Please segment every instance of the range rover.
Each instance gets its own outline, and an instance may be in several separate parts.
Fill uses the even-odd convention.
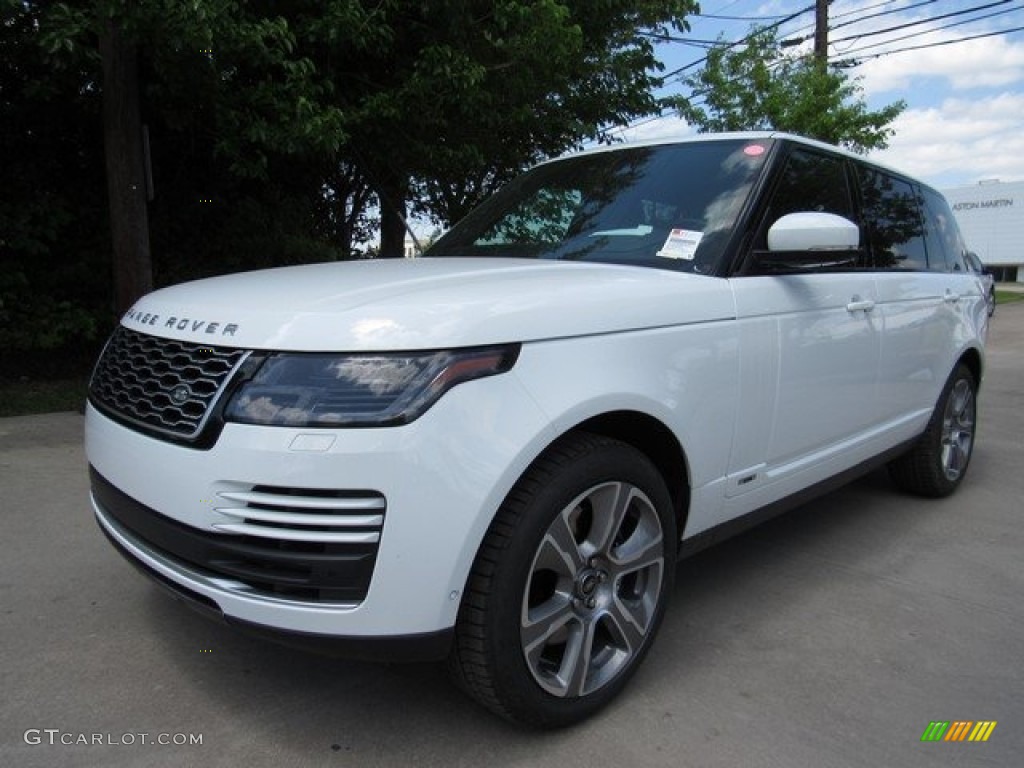
[[[90,382],[86,432],[93,513],[120,554],[181,598],[234,625],[280,639],[374,659],[446,659],[456,682],[486,707],[513,720],[547,727],[578,722],[612,700],[648,653],[664,613],[678,558],[884,463],[899,490],[940,498],[962,483],[971,457],[987,324],[986,300],[945,199],[928,185],[831,146],[779,133],[747,133],[600,149],[538,165],[482,204],[418,259],[317,264],[230,275],[164,288],[138,300],[109,339]]]

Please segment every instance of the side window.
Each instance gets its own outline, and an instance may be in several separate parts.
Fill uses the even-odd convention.
[[[857,222],[846,162],[843,158],[799,148],[793,150],[786,159],[767,198],[767,204],[756,236],[753,241],[753,252],[767,252],[768,231],[774,223],[784,216],[792,213],[815,212],[831,213]],[[863,250],[844,254],[834,263],[820,265],[815,269],[856,269],[862,267]],[[786,270],[785,265],[772,265],[768,271]],[[766,269],[764,262],[759,262],[757,269]],[[798,268],[807,272],[807,265]]]
[[[874,267],[878,269],[907,270],[926,270],[928,266],[923,224],[920,207],[921,200],[914,186],[903,180],[869,167],[861,166],[858,173],[860,180],[863,216],[866,226],[869,246]]]
[[[772,194],[764,231],[785,214],[798,212],[823,212],[832,213],[854,220],[852,202],[842,159],[801,150],[790,153],[777,185]]]
[[[925,232],[929,269],[933,271],[946,271],[963,272],[968,268],[964,262],[966,248],[954,217],[945,198],[933,190],[925,188],[922,192],[926,211]]]

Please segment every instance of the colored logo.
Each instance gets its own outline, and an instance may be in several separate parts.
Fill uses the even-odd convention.
[[[920,738],[922,742],[952,741],[959,742],[967,741],[974,742],[988,741],[998,721],[931,721]]]

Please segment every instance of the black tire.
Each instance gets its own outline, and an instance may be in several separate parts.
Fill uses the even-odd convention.
[[[891,478],[902,489],[925,497],[944,497],[953,493],[962,481],[967,470],[973,449],[976,425],[977,382],[970,369],[961,363],[954,371],[944,387],[926,430],[908,452],[890,463],[888,467]]]
[[[677,547],[675,518],[665,482],[648,458],[628,444],[587,433],[574,433],[558,441],[533,464],[508,495],[487,532],[473,566],[460,609],[449,667],[455,682],[486,708],[514,722],[547,728],[567,726],[591,716],[619,693],[649,650],[661,621],[674,578]],[[588,656],[576,656],[572,650],[589,650]]]
[[[987,308],[988,316],[991,318],[996,310],[996,304],[995,287],[993,286],[989,291],[987,297]]]

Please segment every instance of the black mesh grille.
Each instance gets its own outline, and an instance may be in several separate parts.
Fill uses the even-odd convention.
[[[233,370],[246,357],[247,351],[192,343],[141,334],[121,326],[115,331],[97,365],[90,383],[90,396],[94,403],[122,419],[180,438],[189,439],[198,435],[211,406]]]

